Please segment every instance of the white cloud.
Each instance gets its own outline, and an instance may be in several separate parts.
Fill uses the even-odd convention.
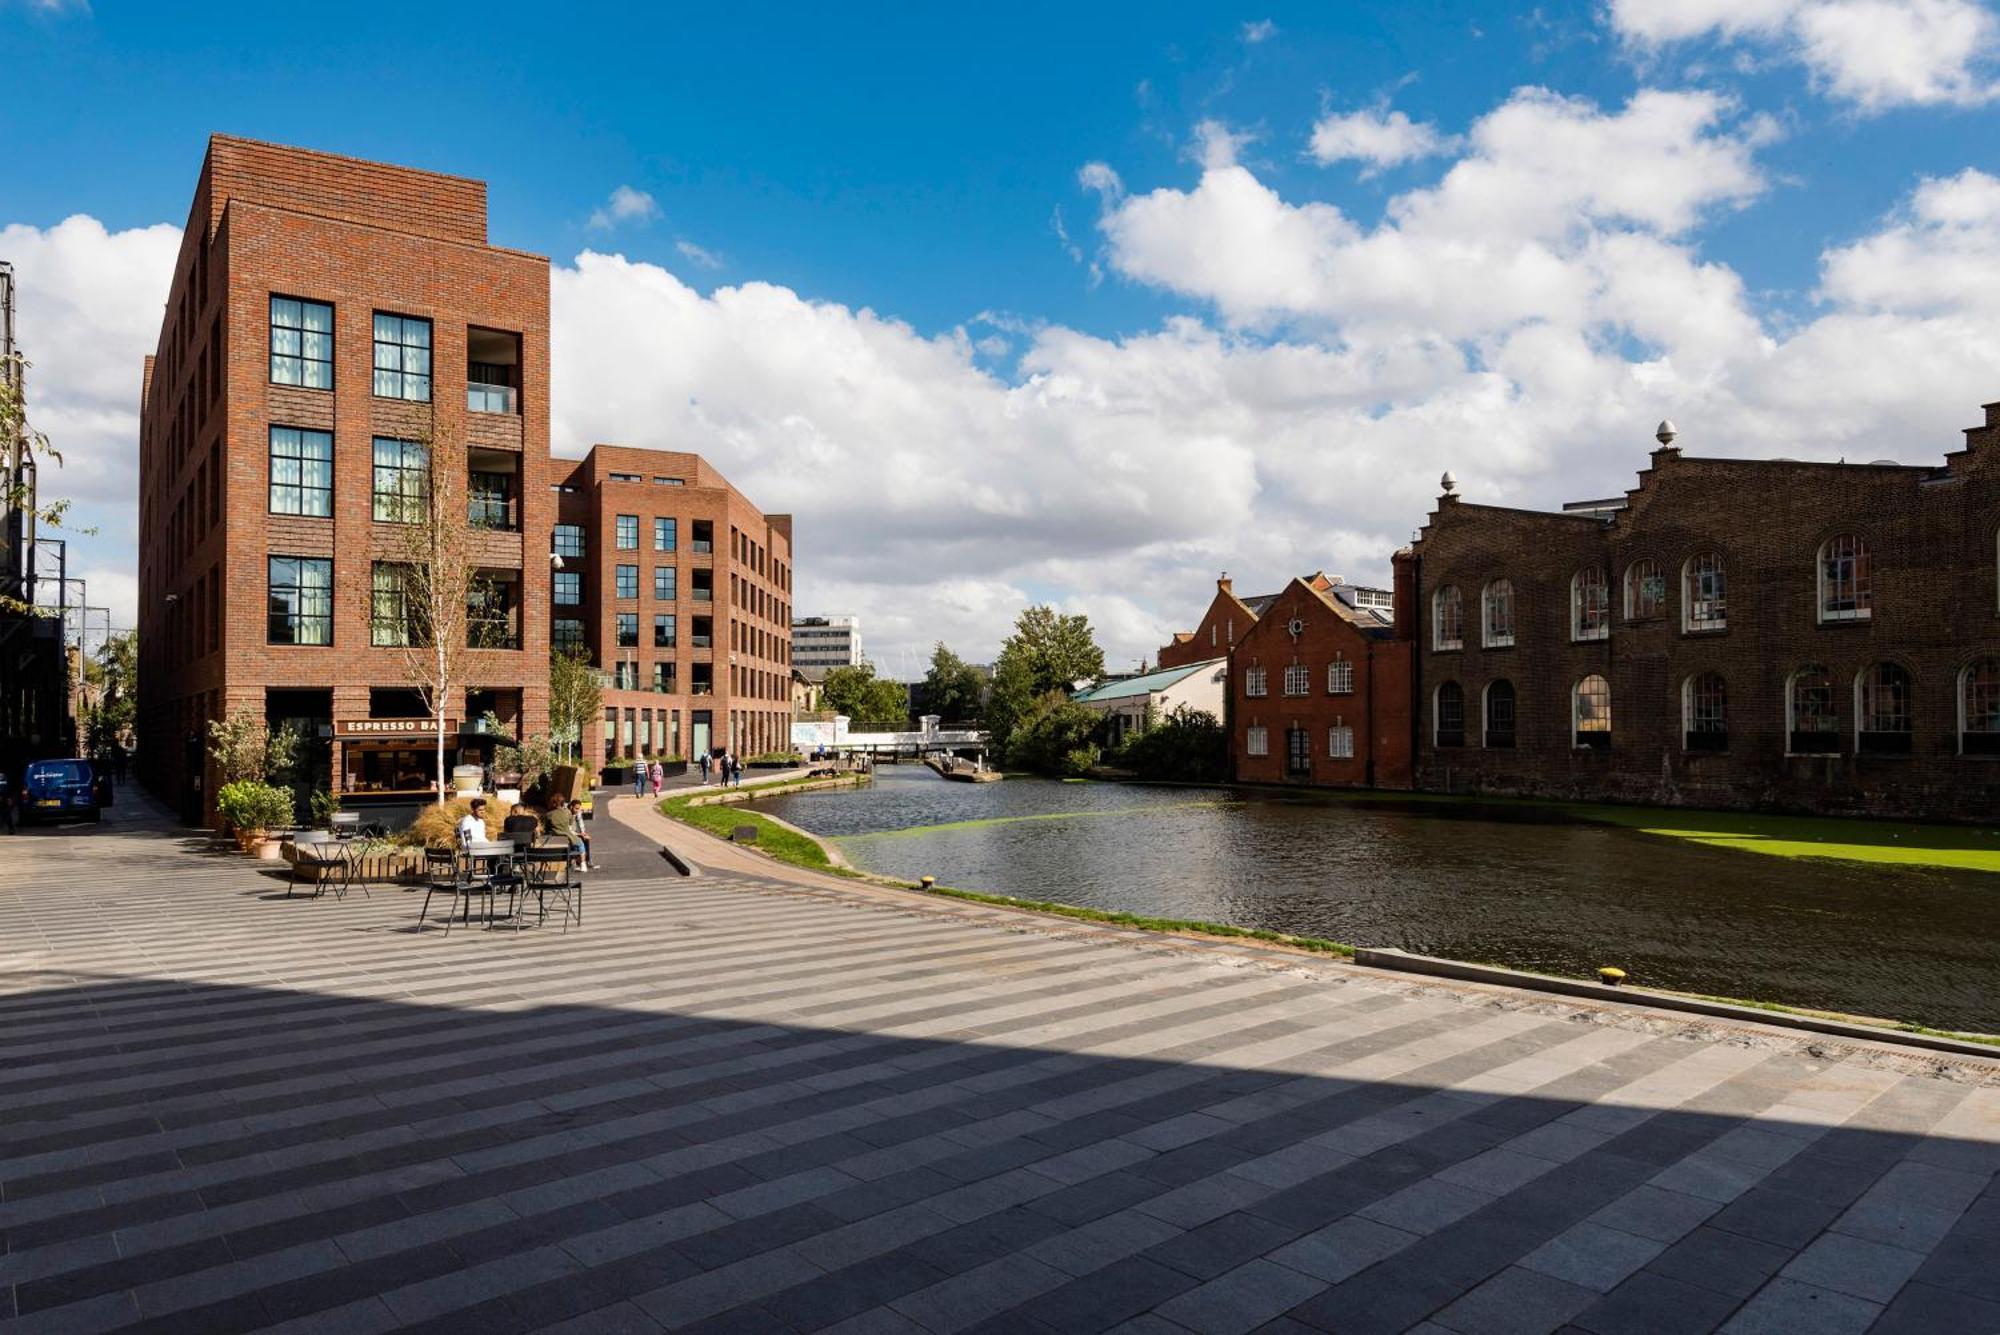
[[[724,267],[725,261],[721,255],[688,240],[682,239],[676,242],[676,250],[686,259],[702,268],[712,270]]]
[[[1123,194],[1123,183],[1117,172],[1100,160],[1083,164],[1078,173],[1078,181],[1083,188],[1091,190],[1108,199],[1114,199]]]
[[[1314,127],[1308,148],[1313,158],[1322,163],[1356,160],[1369,164],[1370,172],[1436,155],[1449,149],[1451,140],[1430,123],[1412,121],[1404,112],[1377,108],[1324,116]]]
[[[660,210],[652,194],[621,183],[612,191],[605,203],[593,211],[586,225],[595,230],[608,230],[626,223],[645,223],[660,217]]]
[[[1249,45],[1261,44],[1277,34],[1278,28],[1274,21],[1267,19],[1248,21],[1241,25],[1240,33],[1243,41]]]
[[[1803,63],[1824,93],[1869,113],[1907,105],[1980,105],[2000,96],[1994,68],[2000,25],[1983,0],[1611,0],[1609,11],[1613,28],[1643,50],[1712,35],[1726,41],[1748,41],[1774,48]]]

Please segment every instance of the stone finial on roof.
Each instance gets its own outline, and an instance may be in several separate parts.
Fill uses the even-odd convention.
[[[1440,486],[1444,495],[1452,495],[1456,493],[1457,484],[1453,475],[1448,469],[1443,474],[1440,480]]]

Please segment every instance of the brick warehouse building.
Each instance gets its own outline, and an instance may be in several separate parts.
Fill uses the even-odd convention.
[[[1663,423],[1660,447],[1627,496],[1550,513],[1468,504],[1447,489],[1416,543],[1397,557],[1400,628],[1418,644],[1416,762],[1419,788],[1856,813],[1991,817],[2000,796],[2000,408],[1989,404],[1985,419],[1939,467],[1683,457]]]
[[[1282,592],[1259,601],[1258,616],[1241,629],[1229,654],[1229,747],[1233,776],[1239,782],[1407,789],[1412,781],[1409,720],[1411,645],[1397,636],[1387,613],[1355,602],[1368,593],[1318,575],[1294,579]]]
[[[685,757],[724,747],[744,756],[788,748],[791,716],[791,518],[763,514],[699,455],[599,444],[559,482],[551,635],[554,645],[584,645],[610,678],[606,692],[602,758]]]
[[[495,646],[471,653],[466,697],[449,711],[467,729],[489,710],[511,731],[547,729],[548,534],[553,523],[548,434],[549,273],[546,258],[488,245],[484,183],[216,135],[208,144],[155,352],[145,363],[140,438],[141,776],[158,791],[181,795],[197,774],[211,802],[215,776],[200,756],[207,723],[244,706],[299,726],[312,741],[317,784],[365,794],[408,789],[433,767],[413,721],[421,717],[376,586],[401,546],[399,516],[428,442],[463,455],[480,567],[495,589],[481,609]],[[492,740],[466,732],[463,759],[483,757]]]

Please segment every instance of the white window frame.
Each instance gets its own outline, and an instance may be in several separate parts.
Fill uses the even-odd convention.
[[[1246,730],[1246,755],[1254,757],[1265,757],[1269,755],[1268,738],[1268,728],[1262,725],[1250,725]]]
[[[1603,673],[1591,673],[1579,678],[1571,687],[1571,713],[1572,719],[1570,740],[1573,749],[1587,749],[1576,739],[1584,730],[1579,726],[1583,720],[1581,705],[1583,684],[1591,680],[1599,680],[1605,683],[1605,708],[1607,727],[1601,730],[1609,734],[1615,726],[1615,716],[1612,711],[1610,683]]]
[[[1456,585],[1443,585],[1435,591],[1433,597],[1433,651],[1456,651],[1463,649],[1463,595]],[[1447,637],[1444,610],[1448,601],[1453,605],[1452,633]]]
[[[1345,695],[1353,693],[1353,661],[1342,658],[1338,658],[1328,664],[1327,690],[1329,694]]]
[[[1820,547],[1815,560],[1817,617],[1821,624],[1872,620],[1872,554],[1865,540],[1855,533],[1843,533],[1830,538]],[[1833,583],[1829,577],[1829,560],[1836,544],[1851,543],[1854,547],[1842,556],[1849,563],[1850,581],[1854,590],[1852,607],[1836,609],[1828,607]]]
[[[1308,665],[1301,663],[1292,663],[1285,668],[1283,686],[1285,697],[1301,697],[1309,694],[1311,673]]]
[[[1268,671],[1262,667],[1248,667],[1245,671],[1245,695],[1253,697],[1263,697],[1268,695]]]
[[[1351,726],[1338,722],[1328,728],[1328,758],[1338,760],[1354,758],[1354,731]]]
[[[1727,629],[1727,564],[1718,552],[1704,551],[1688,558],[1683,564],[1681,584],[1682,600],[1682,630],[1690,634],[1711,633]],[[1700,599],[1696,596],[1697,582],[1703,572],[1697,570],[1698,562],[1714,561],[1713,572],[1721,584],[1722,593],[1719,598]],[[1710,614],[1705,617],[1697,614],[1707,608]]]
[[[1572,642],[1593,642],[1609,639],[1611,627],[1611,614],[1608,578],[1602,566],[1595,566],[1577,571],[1572,577],[1570,589],[1570,628]],[[1600,593],[1597,626],[1586,626],[1584,614],[1584,596],[1586,576],[1595,576],[1595,587]]]
[[[1482,590],[1481,605],[1481,622],[1482,646],[1486,648],[1514,647],[1515,641],[1515,621],[1514,588],[1510,579],[1502,578],[1488,582]],[[1506,629],[1503,634],[1493,629],[1495,603],[1498,591],[1504,588],[1506,605]]]

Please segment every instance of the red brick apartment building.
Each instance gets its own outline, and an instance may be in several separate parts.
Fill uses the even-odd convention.
[[[198,179],[156,353],[146,359],[140,429],[140,756],[148,785],[179,797],[196,780],[211,803],[215,776],[201,758],[207,723],[244,707],[299,726],[310,740],[319,783],[366,798],[428,784],[432,757],[416,736],[424,711],[408,684],[381,573],[401,549],[398,501],[407,501],[427,447],[462,457],[482,571],[494,590],[480,608],[490,646],[473,652],[464,700],[452,703],[467,760],[485,756],[492,740],[470,730],[490,711],[509,732],[546,730],[550,560],[543,544],[554,520],[548,444],[549,274],[546,258],[489,245],[483,182],[216,135]]]
[[[791,516],[763,514],[705,460],[693,454],[597,444],[560,482],[554,552],[552,642],[558,646],[583,646],[607,673],[602,759],[693,756],[726,747],[742,757],[788,747],[791,721]]]
[[[2000,404],[1986,406],[1986,421],[1937,466],[1684,457],[1663,423],[1660,447],[1626,496],[1547,513],[1471,504],[1446,490],[1416,544],[1398,557],[1399,616],[1418,645],[1417,785],[1433,789],[1853,813],[1990,818],[2000,798]]]

